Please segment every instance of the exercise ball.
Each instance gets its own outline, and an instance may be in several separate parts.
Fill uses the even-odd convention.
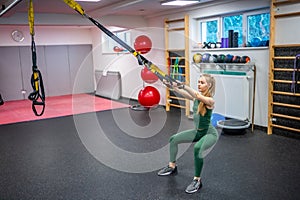
[[[210,59],[211,54],[207,53],[204,53],[202,57],[202,62],[204,63],[208,63],[209,61],[209,57]]]
[[[159,104],[160,98],[160,94],[158,90],[155,87],[151,86],[146,86],[145,88],[141,89],[138,95],[138,101],[142,106],[147,107],[152,107],[158,104]]]
[[[149,68],[145,67],[141,70],[141,76],[143,81],[147,82],[145,83],[150,83],[150,84],[155,82],[159,79],[158,78],[154,73],[147,69]]]
[[[241,63],[249,63],[251,60],[249,56],[242,56],[240,60]]]
[[[135,50],[141,53],[142,54],[148,53],[151,49],[152,47],[152,43],[150,39],[150,38],[145,35],[141,35],[139,36],[135,39],[134,46]]]
[[[202,54],[198,53],[196,53],[193,55],[193,59],[194,63],[200,63],[202,60]]]

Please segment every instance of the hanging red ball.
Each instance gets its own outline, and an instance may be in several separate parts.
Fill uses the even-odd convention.
[[[141,76],[143,81],[145,81],[145,82],[150,84],[155,83],[158,79],[158,77],[146,67],[144,67],[141,71]]]
[[[148,53],[150,51],[152,47],[152,43],[150,39],[150,38],[145,35],[141,35],[136,38],[134,43],[134,47],[136,51],[141,53],[142,54]]]
[[[155,87],[151,86],[146,86],[145,88],[141,89],[138,95],[138,101],[142,106],[147,107],[152,107],[159,104],[160,100],[160,94],[158,90]]]

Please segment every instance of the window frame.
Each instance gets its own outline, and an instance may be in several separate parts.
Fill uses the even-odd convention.
[[[204,18],[200,20],[198,20],[197,27],[197,38],[200,38],[200,42],[202,43],[207,41],[202,41],[202,28],[201,24],[205,22],[205,23],[210,21],[214,21],[217,20],[218,27],[217,38],[220,39],[220,34],[221,36],[220,29],[221,31],[220,27],[221,28],[220,24],[221,26],[220,20],[222,19],[219,17],[213,17],[209,18]]]

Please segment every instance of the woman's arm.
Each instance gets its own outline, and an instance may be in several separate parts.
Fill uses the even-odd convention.
[[[173,82],[171,83],[165,80],[163,82],[166,86],[170,88],[170,90],[175,92],[181,95],[185,98],[191,100],[195,99],[194,98],[194,97],[190,95],[187,91],[184,90],[184,86],[186,86],[181,84],[183,83],[177,82]]]
[[[179,89],[178,87],[174,87],[173,90],[175,92],[180,94],[185,98],[191,100],[195,99],[188,93],[188,92],[183,89]]]
[[[195,90],[189,86],[185,85],[183,85],[183,89],[194,99],[195,98],[199,100],[205,104],[209,107],[213,107],[214,105],[214,99],[211,97],[207,97],[203,95],[198,91]]]

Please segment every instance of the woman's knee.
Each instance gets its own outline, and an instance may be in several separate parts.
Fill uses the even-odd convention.
[[[175,139],[175,135],[172,135],[169,139],[169,143],[173,143]]]
[[[194,145],[194,155],[198,155],[198,157],[201,153],[200,154],[201,148],[202,147],[198,145]]]

